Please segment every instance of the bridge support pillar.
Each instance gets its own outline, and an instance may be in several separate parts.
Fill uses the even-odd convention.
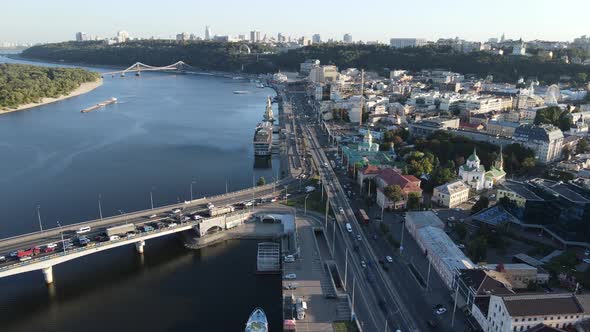
[[[145,241],[140,241],[135,243],[135,246],[138,253],[143,254],[144,252]]]
[[[48,285],[53,283],[53,277],[52,266],[42,269],[43,274],[45,279],[46,284],[48,284]]]

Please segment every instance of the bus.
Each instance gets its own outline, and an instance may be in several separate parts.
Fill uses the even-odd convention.
[[[369,218],[367,214],[364,209],[359,209],[358,211],[358,215],[359,221],[365,224],[368,224],[370,219]]]

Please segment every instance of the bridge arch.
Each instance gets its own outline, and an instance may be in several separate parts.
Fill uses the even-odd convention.
[[[223,228],[217,225],[215,225],[206,230],[208,231],[204,234],[208,235],[213,234],[219,232],[223,230]]]
[[[246,44],[240,44],[238,52],[241,54],[244,52],[249,55],[250,53],[251,55],[251,50],[249,46]]]
[[[280,223],[281,221],[276,219],[273,215],[262,215],[260,218],[261,222],[264,223]]]

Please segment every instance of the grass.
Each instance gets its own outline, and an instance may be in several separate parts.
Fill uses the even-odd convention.
[[[335,332],[353,332],[358,331],[357,327],[356,326],[353,322],[347,321],[337,321],[333,322],[333,327]]]
[[[325,213],[326,203],[321,198],[321,192],[317,190],[311,193],[310,193],[307,199],[307,210],[312,211],[323,213]],[[300,197],[288,198],[287,202],[281,201],[280,203],[287,206],[300,208],[304,208],[305,202],[305,196],[298,196]],[[334,216],[332,209],[330,209],[330,215]]]

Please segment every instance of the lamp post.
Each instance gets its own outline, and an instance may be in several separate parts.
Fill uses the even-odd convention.
[[[191,180],[190,187],[190,202],[192,202],[193,198],[193,184],[195,183],[194,179],[192,182]]]
[[[57,224],[60,229],[60,233],[61,237],[62,246],[64,254],[66,253],[66,248],[64,239],[63,235],[62,226],[58,220],[57,223]]]
[[[154,207],[153,198],[153,192],[152,194],[153,189],[153,187],[150,191],[150,198],[151,208],[153,211]]]
[[[101,203],[101,194],[98,195],[98,200],[99,214],[101,221],[103,218]]]
[[[306,202],[309,196],[309,194],[305,196],[304,201],[304,215],[307,215],[306,210]]]
[[[40,230],[41,231],[43,231],[41,219],[40,212],[40,205],[37,205],[37,213],[38,219]]]

